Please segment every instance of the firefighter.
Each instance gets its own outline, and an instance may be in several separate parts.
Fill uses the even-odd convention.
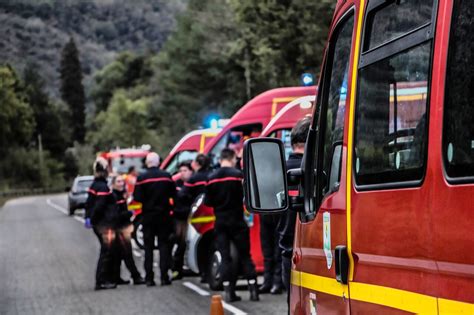
[[[181,162],[179,166],[180,179],[176,183],[177,195],[174,213],[174,240],[177,247],[173,257],[173,280],[177,280],[182,278],[182,272],[184,261],[184,257],[186,246],[187,219],[189,215],[189,208],[186,204],[181,195],[182,190],[193,174],[193,170],[191,162]]]
[[[155,285],[153,267],[153,254],[155,239],[157,236],[160,258],[161,286],[170,285],[171,281],[168,273],[171,266],[171,242],[170,237],[173,231],[173,224],[170,212],[172,211],[172,204],[176,194],[176,187],[169,173],[163,171],[158,168],[160,159],[157,153],[151,152],[146,157],[145,161],[147,168],[146,172],[138,177],[135,189],[134,196],[135,200],[142,203],[142,220],[144,236],[145,254],[145,260],[144,264],[146,275],[146,285],[150,287]]]
[[[176,264],[174,267],[177,279],[182,278],[182,269],[184,260],[185,246],[185,238],[187,230],[187,219],[191,210],[192,205],[198,196],[204,193],[209,173],[210,161],[209,157],[203,154],[198,154],[194,160],[190,163],[194,172],[189,181],[184,183],[182,188],[178,195],[178,199],[181,206],[179,215],[176,216],[177,222],[179,224],[182,235],[182,240],[180,245],[175,253],[175,260]],[[201,276],[206,277],[203,273]]]
[[[128,170],[128,172],[125,178],[126,184],[126,188],[128,195],[129,196],[133,195],[134,190],[137,178],[138,173],[136,170],[135,166],[130,166]]]
[[[178,167],[179,179],[175,181],[176,185],[177,192],[179,192],[182,188],[185,182],[186,182],[190,179],[193,174],[193,170],[191,164],[191,160],[187,161],[185,161],[180,163]]]
[[[293,252],[293,243],[295,232],[295,228],[297,212],[291,209],[282,215],[278,226],[279,238],[279,242],[282,258],[282,279],[288,293],[288,304],[289,302],[291,265],[291,260]],[[292,152],[287,161],[287,170],[301,168],[301,164],[305,148],[305,145],[311,121],[312,120],[308,117],[300,119],[291,132],[291,140]],[[298,187],[289,187],[289,190],[298,190]]]
[[[116,285],[113,273],[113,247],[115,240],[114,224],[117,218],[117,210],[114,198],[107,184],[108,168],[108,163],[104,158],[100,157],[93,163],[94,180],[88,191],[88,197],[86,203],[86,215],[85,224],[86,228],[92,228],[98,239],[100,244],[100,252],[97,265],[95,290],[112,289],[116,288]]]
[[[242,182],[243,176],[241,171],[235,168],[236,164],[236,156],[234,151],[226,148],[222,150],[220,157],[220,163],[221,167],[211,174],[208,181],[205,192],[205,204],[214,208],[214,212],[216,217],[215,226],[215,234],[218,249],[222,256],[221,272],[223,281],[225,297],[225,302],[232,302],[241,300],[241,298],[235,294],[235,286],[237,275],[232,274],[232,260],[230,252],[231,242],[233,242],[237,250],[240,263],[242,264],[244,277],[247,279],[250,293],[250,300],[254,301],[258,301],[259,299],[255,267],[251,259],[250,252],[250,240],[249,229],[244,219],[243,198],[243,191]]]
[[[122,176],[117,176],[112,179],[112,191],[118,210],[118,216],[115,228],[116,235],[115,266],[115,276],[117,285],[124,284],[128,284],[131,282],[120,277],[120,273],[121,261],[123,260],[132,277],[134,285],[140,285],[145,283],[145,281],[140,274],[136,266],[132,255],[131,236],[133,230],[133,226],[130,220],[132,213],[128,211],[125,195],[125,182]]]

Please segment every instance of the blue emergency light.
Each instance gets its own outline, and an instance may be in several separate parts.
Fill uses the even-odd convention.
[[[301,79],[303,86],[310,86],[314,84],[314,79],[312,74],[310,73],[304,73],[301,75]]]

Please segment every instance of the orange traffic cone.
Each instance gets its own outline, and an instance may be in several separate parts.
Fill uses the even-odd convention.
[[[224,311],[222,303],[222,299],[221,295],[213,295],[211,301],[210,315],[224,315]]]

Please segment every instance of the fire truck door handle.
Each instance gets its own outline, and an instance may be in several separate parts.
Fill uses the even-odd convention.
[[[335,267],[336,279],[339,283],[346,284],[348,283],[349,263],[349,259],[347,249],[348,248],[344,245],[338,245],[335,249]]]

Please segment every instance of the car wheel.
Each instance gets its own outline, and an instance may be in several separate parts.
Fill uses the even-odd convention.
[[[140,249],[144,249],[145,248],[144,243],[144,237],[142,220],[142,216],[140,215],[138,216],[137,216],[133,222],[134,228],[133,232],[132,233],[132,237],[136,244]],[[158,250],[158,244],[156,238],[155,240],[155,244],[154,248]]]
[[[211,290],[218,291],[223,290],[223,283],[221,270],[222,266],[222,256],[216,246],[215,241],[211,247],[210,254],[208,261],[207,271],[206,275],[207,281]],[[233,275],[238,276],[239,265],[238,260],[238,254],[234,244],[231,244],[232,273]]]

